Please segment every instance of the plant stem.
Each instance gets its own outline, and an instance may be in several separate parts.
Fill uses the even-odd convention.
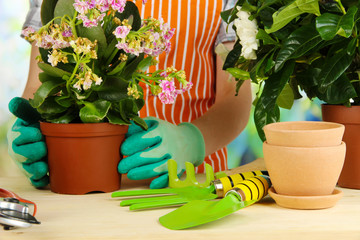
[[[76,65],[72,73],[72,74],[66,84],[67,91],[68,91],[71,96],[70,84],[72,83],[73,78],[74,78],[77,71],[79,67],[80,63],[80,59],[77,59],[78,57],[78,55],[76,59],[75,58],[76,64]]]
[[[161,80],[163,79],[163,77],[152,77],[145,74],[138,73],[137,75],[142,78],[150,80],[152,80],[158,83],[160,79]]]
[[[109,66],[111,62],[118,52],[120,50],[117,48],[115,48],[111,55],[108,59],[106,63],[106,66]]]
[[[343,14],[346,14],[346,11],[341,2],[341,0],[335,0],[335,2],[337,2],[339,6],[342,11]]]

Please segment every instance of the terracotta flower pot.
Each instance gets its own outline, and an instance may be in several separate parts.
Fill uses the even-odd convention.
[[[48,158],[50,182],[50,187],[53,192],[65,194],[84,194],[95,191],[106,192],[114,191],[119,189],[121,177],[117,170],[118,163],[121,159],[120,150],[120,146],[124,139],[129,126],[116,125],[108,123],[92,123],[86,124],[82,123],[70,124],[59,124],[40,122],[41,132],[45,135],[48,152]]]
[[[304,147],[336,146],[341,144],[342,139],[344,132],[344,125],[336,123],[331,122],[311,121],[291,121],[287,122],[280,122],[268,124],[264,128],[267,143],[271,145],[285,146]]]
[[[329,195],[333,192],[340,174],[344,161],[346,148],[344,143],[337,146],[321,147],[292,147],[271,145],[266,142],[263,143],[264,160],[275,190],[278,194],[296,196],[314,196]]]
[[[360,189],[360,123],[360,106],[355,106],[347,107],[340,105],[322,105],[322,116],[323,120],[328,121],[340,123],[345,125],[345,131],[343,141],[346,142],[347,147],[347,151],[344,166],[341,173],[338,183],[339,186],[349,188]]]

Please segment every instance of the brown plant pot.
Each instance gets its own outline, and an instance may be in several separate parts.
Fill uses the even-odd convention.
[[[268,171],[273,185],[277,193],[282,195],[299,196],[320,196],[329,195],[333,192],[340,174],[344,161],[346,149],[345,142],[337,146],[321,147],[292,147],[271,145],[264,141],[263,148],[265,165]]]
[[[345,125],[345,130],[343,140],[347,144],[347,149],[346,156],[343,168],[338,181],[339,186],[347,188],[360,189],[360,149],[359,145],[360,141],[360,106],[354,106],[348,107],[340,105],[331,105],[324,104],[322,107],[322,117],[324,121],[329,121],[339,123]]]
[[[105,123],[88,123],[60,124],[41,122],[40,127],[42,132],[45,136],[48,152],[48,158],[50,182],[51,191],[63,194],[84,194],[92,192],[110,192],[120,189],[121,177],[117,170],[118,164],[121,159],[120,146],[124,139],[128,126]]]

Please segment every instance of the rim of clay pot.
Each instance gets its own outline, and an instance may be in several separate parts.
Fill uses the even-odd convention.
[[[71,123],[67,124],[61,123],[56,123],[40,122],[40,128],[43,134],[47,136],[58,136],[62,137],[73,136],[81,137],[94,136],[103,136],[122,135],[127,133],[128,129],[128,125],[122,125],[107,123]]]
[[[341,148],[344,144],[346,147],[346,143],[343,141],[341,141],[341,144],[334,146],[311,146],[307,147],[301,146],[302,147],[292,146],[285,146],[269,144],[266,140],[265,142],[264,140],[263,145],[266,145],[272,148],[279,148],[289,150],[291,151],[291,149],[301,150],[305,151],[310,149],[311,150],[313,151],[315,149],[324,149]]]
[[[289,121],[285,122],[281,122],[271,123],[264,126],[264,130],[276,132],[286,132],[284,133],[291,132],[304,132],[325,131],[342,129],[344,128],[344,125],[338,123],[322,121]]]

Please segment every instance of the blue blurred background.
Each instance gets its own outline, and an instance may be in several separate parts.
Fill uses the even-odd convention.
[[[7,152],[6,133],[8,128],[14,119],[8,111],[7,105],[11,98],[21,95],[25,86],[29,66],[30,44],[20,37],[21,28],[26,16],[27,11],[29,7],[27,0],[0,0],[0,71],[1,75],[0,80],[0,176],[5,175],[15,175],[20,174],[15,166],[8,156]],[[262,143],[257,134],[252,117],[251,118],[248,125],[243,133],[228,146],[228,154],[229,158],[228,162],[229,168],[233,168],[251,161],[262,156]],[[282,116],[281,121],[310,120],[318,120],[321,116],[319,104],[315,102],[311,102],[306,99],[296,101],[291,111],[286,110],[282,110]]]
[[[26,82],[28,71],[30,51],[30,44],[20,37],[21,28],[26,16],[27,11],[29,8],[27,0],[0,0],[0,71],[1,75],[0,80],[0,176],[6,174],[15,174],[16,169],[13,164],[8,158],[7,152],[6,133],[10,123],[13,119],[7,109],[7,104],[12,97],[17,96],[21,96],[23,90]]]

